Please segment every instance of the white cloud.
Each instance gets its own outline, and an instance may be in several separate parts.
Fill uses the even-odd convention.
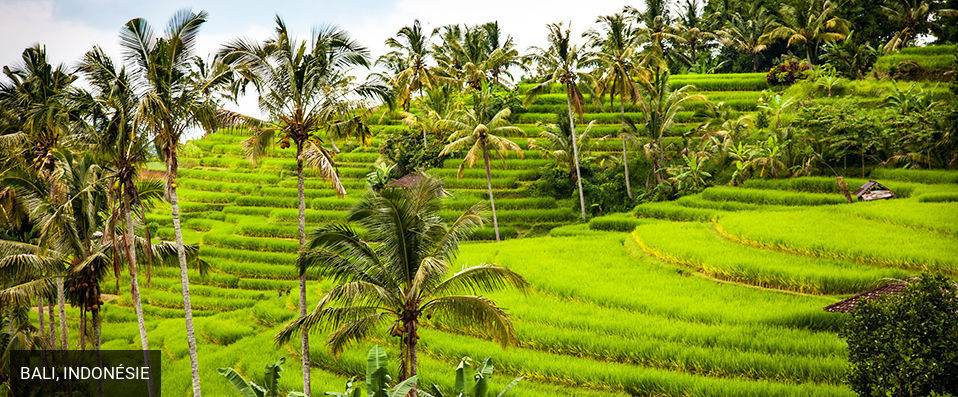
[[[52,1],[0,0],[0,35],[3,39],[0,43],[0,64],[7,65],[18,63],[23,49],[38,43],[45,45],[52,62],[61,62],[71,66],[95,44],[102,46],[108,53],[118,53],[119,47],[116,32],[106,31],[71,21],[58,20],[54,18],[54,5]]]

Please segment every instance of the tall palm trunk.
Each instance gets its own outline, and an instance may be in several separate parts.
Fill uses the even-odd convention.
[[[407,348],[409,356],[409,369],[410,367],[409,377],[417,376],[418,368],[418,354],[417,350],[418,336],[418,325],[416,320],[414,320],[409,322],[409,326],[406,334],[407,340]],[[416,388],[413,388],[408,395],[412,397],[417,397],[418,395]]]
[[[86,320],[86,312],[84,307],[81,307],[80,314],[79,336],[78,345],[78,350],[85,350],[86,346],[86,327],[87,329]]]
[[[488,151],[486,147],[486,143],[483,137],[482,143],[482,147],[487,180],[487,185],[490,203],[491,208],[493,216],[493,221],[496,239],[497,242],[500,241],[500,237],[495,206],[494,202],[493,191],[491,183],[491,176],[490,163]]]
[[[577,140],[576,135],[570,94],[567,94],[567,102],[568,114],[573,150],[573,154],[578,190],[582,220],[586,220],[586,215],[584,203],[584,195],[582,187],[580,168],[578,158]]]
[[[69,350],[68,345],[68,335],[65,310],[65,301],[64,284],[62,275],[58,275],[56,278],[59,319],[58,319],[60,327],[61,338],[60,342],[61,350]]]
[[[51,301],[51,303],[47,308],[48,317],[49,321],[48,320],[49,334],[49,343],[51,347],[55,346],[56,342],[55,321],[54,306]]]
[[[38,317],[38,328],[39,336],[41,340],[44,338],[44,310],[43,299],[42,295],[38,295],[37,309]]]
[[[94,330],[94,350],[99,351],[101,343],[101,317],[99,313],[99,309],[94,309],[96,310],[92,310],[92,315]]]
[[[186,257],[182,234],[179,209],[176,188],[177,164],[177,156],[175,152],[171,152],[168,159],[167,176],[175,238],[178,259],[180,267],[182,296],[184,304],[185,321],[192,375],[193,397],[201,397],[201,389],[198,368],[198,363],[196,343],[193,324],[192,310],[190,296]]]
[[[627,151],[627,145],[625,133],[626,129],[625,115],[624,108],[624,103],[623,99],[620,94],[620,110],[622,134],[621,136],[622,142],[622,154],[624,169],[625,183],[628,197],[632,199],[633,197],[631,189],[630,180]]]
[[[297,178],[298,200],[298,228],[299,250],[301,254],[304,250],[305,246],[305,200],[302,153],[303,145],[303,141],[297,140]],[[311,396],[311,386],[308,332],[301,332],[301,343],[302,363],[304,392],[307,397]],[[307,312],[306,279],[305,272],[300,271],[299,280],[299,307],[300,317],[306,316]]]
[[[131,279],[131,295],[134,305],[137,318],[142,349],[144,352],[144,361],[147,367],[151,367],[150,362],[148,341],[141,301],[138,284],[136,264],[136,252],[133,240],[134,230],[134,225],[132,215],[130,209],[130,198],[127,194],[123,194],[123,211],[126,223],[126,227],[123,235],[126,254],[128,262],[128,268]],[[148,390],[151,397],[153,393],[152,376],[148,378]],[[151,248],[147,245],[144,250],[149,252]]]
[[[61,335],[60,343],[61,347],[61,350],[68,350],[68,335],[65,311],[65,294],[62,274],[63,270],[62,268],[57,270],[56,280],[57,292],[57,302],[59,314],[59,324]],[[51,203],[54,202],[55,196],[55,190],[51,188],[49,194]],[[50,185],[53,186],[52,180]]]
[[[151,273],[153,261],[152,254],[152,250],[148,247],[152,247],[152,240],[150,231],[147,222],[145,208],[141,212],[141,222],[144,226],[145,236],[145,246],[147,249],[145,250],[147,259],[147,267],[146,271],[147,277],[147,285],[149,286],[151,283]]]
[[[424,125],[422,129],[423,139],[423,148],[425,152],[425,150],[427,146],[427,138],[426,129]],[[421,84],[420,85],[419,89],[420,95],[421,98],[423,96],[423,92]]]
[[[757,53],[753,52],[752,53],[752,72],[754,73],[758,71],[758,61],[757,57],[758,57]]]

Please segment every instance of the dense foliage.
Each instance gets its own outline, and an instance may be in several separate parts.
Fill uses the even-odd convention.
[[[848,340],[851,369],[849,381],[855,391],[864,396],[878,396],[946,395],[958,393],[958,320],[958,285],[951,279],[938,275],[925,275],[909,284],[901,295],[883,297],[860,305],[852,314],[842,334]]]

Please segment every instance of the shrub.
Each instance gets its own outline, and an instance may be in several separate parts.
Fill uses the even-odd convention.
[[[864,396],[879,395],[896,396],[958,394],[958,320],[958,285],[952,280],[940,275],[923,275],[918,281],[908,286],[902,295],[887,296],[864,303],[855,310],[842,333],[848,342],[850,367],[848,379],[853,390]]]
[[[809,75],[811,68],[807,61],[794,59],[785,61],[780,64],[773,66],[767,74],[766,78],[768,85],[790,85],[800,80],[806,79]]]
[[[440,156],[444,146],[441,140],[435,136],[429,137],[424,148],[422,138],[422,132],[403,129],[396,134],[386,138],[380,148],[380,154],[396,166],[394,173],[396,177],[401,177],[417,170],[439,167],[447,156]]]

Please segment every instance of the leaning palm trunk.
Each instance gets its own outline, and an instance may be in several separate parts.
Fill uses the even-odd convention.
[[[627,152],[627,145],[625,133],[626,129],[626,125],[624,107],[624,102],[622,97],[620,94],[620,111],[621,119],[622,137],[621,135],[622,143],[622,154],[624,169],[625,183],[628,197],[632,200],[633,196],[631,190],[629,170]]]
[[[573,149],[573,157],[575,168],[581,212],[581,217],[584,221],[586,219],[586,215],[584,203],[584,196],[581,179],[581,175],[578,157],[578,153],[574,120],[571,99],[567,94],[567,102],[569,122]]]
[[[485,167],[487,179],[487,185],[489,196],[490,204],[492,212],[493,218],[493,222],[496,240],[497,242],[500,241],[500,237],[495,206],[494,202],[493,191],[491,183],[491,175],[489,155],[486,146],[485,140],[483,140],[482,145]]]
[[[148,342],[138,284],[136,264],[136,252],[133,246],[131,235],[133,234],[134,226],[129,206],[129,198],[124,195],[123,202],[123,210],[127,226],[124,232],[124,246],[128,262],[128,269],[131,279],[131,297],[133,301],[138,322],[142,350],[149,350]]]
[[[191,364],[193,392],[193,397],[201,397],[201,392],[196,344],[193,323],[185,249],[183,241],[176,188],[177,164],[177,156],[175,152],[170,154],[168,161],[167,178],[170,197],[172,216],[178,260],[180,266],[182,295],[184,304],[184,308],[187,339]]]
[[[305,244],[305,199],[303,169],[302,142],[297,141],[297,177],[298,199],[298,227],[299,253],[304,252]],[[307,332],[303,332],[301,340],[302,365],[304,388],[304,392],[307,397],[311,396],[311,386],[309,350],[309,340]],[[304,271],[300,271],[299,280],[299,307],[300,317],[306,316],[307,312],[306,285],[306,275]],[[424,145],[425,143],[425,134],[424,136]]]
[[[151,367],[150,362],[148,341],[138,285],[136,262],[136,252],[133,241],[134,225],[130,208],[130,199],[127,194],[123,194],[123,210],[126,223],[126,230],[124,230],[124,244],[128,261],[128,267],[131,280],[131,295],[134,305],[137,318],[141,343],[141,347],[144,353],[144,362],[147,367]],[[147,378],[149,396],[154,396],[152,380],[152,376]],[[97,347],[99,342],[98,329],[95,335]],[[148,252],[151,248],[148,244],[144,249]],[[98,315],[94,313],[95,318]],[[97,327],[97,323],[93,326]]]

